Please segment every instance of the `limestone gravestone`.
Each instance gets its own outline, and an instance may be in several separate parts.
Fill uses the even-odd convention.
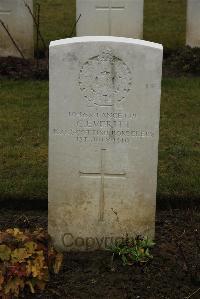
[[[33,21],[32,17],[27,8],[25,2],[30,8],[33,12],[33,5],[32,0],[0,0],[0,19],[4,24],[8,30],[14,40],[21,51],[26,58],[32,58],[34,50],[33,31]],[[14,45],[10,38],[0,23],[0,56],[4,57],[10,56],[21,57],[20,53]]]
[[[200,0],[188,0],[187,5],[187,33],[186,44],[192,47],[200,47]]]
[[[143,35],[143,0],[77,0],[77,20],[80,15],[81,16],[77,25],[77,36],[107,35],[128,37],[141,39]]]
[[[73,250],[100,249],[119,239],[127,233],[131,236],[139,234],[154,237],[158,150],[162,57],[162,46],[154,43],[138,40],[116,37],[82,37],[51,42],[50,47],[50,107],[49,142],[49,232],[58,248],[65,250]]]

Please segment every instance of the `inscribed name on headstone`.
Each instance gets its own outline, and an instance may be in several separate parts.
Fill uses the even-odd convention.
[[[162,46],[154,43],[118,37],[80,37],[52,42],[50,46],[50,105],[49,152],[49,232],[58,248],[65,250],[89,250],[105,248],[111,243],[115,242],[127,234],[131,236],[140,234],[154,237],[156,194],[160,103],[162,62]]]
[[[33,21],[32,17],[25,4],[29,6],[33,13],[33,5],[32,0],[0,0],[0,19],[4,24],[12,37],[17,46],[21,51],[26,58],[32,58],[34,50],[33,29]],[[14,44],[6,31],[0,23],[0,56],[4,57],[11,56],[17,57],[21,57],[21,55]]]
[[[200,47],[200,0],[188,0],[187,3],[187,31],[186,44],[192,47]]]
[[[77,0],[77,19],[80,18],[77,24],[77,36],[91,36],[97,35],[104,36],[117,36],[135,38],[141,39],[143,35],[143,0]]]

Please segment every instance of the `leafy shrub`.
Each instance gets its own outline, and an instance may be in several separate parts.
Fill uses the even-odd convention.
[[[144,238],[140,236],[138,236],[134,239],[130,239],[127,237],[121,242],[117,244],[112,245],[109,249],[113,254],[113,256],[115,256],[120,257],[123,263],[123,265],[132,265],[135,263],[145,263],[154,257],[150,254],[150,250],[155,244],[153,241],[147,238]]]
[[[180,74],[189,74],[199,76],[200,74],[200,48],[192,48],[188,46],[181,48],[174,51],[167,49],[165,49],[164,54],[164,66],[173,69],[175,73]]]
[[[10,296],[19,296],[20,292],[24,290],[25,286],[29,287],[31,293],[35,293],[38,290],[44,290],[50,274],[53,271],[56,275],[59,271],[62,263],[62,254],[55,251],[51,243],[47,234],[44,230],[40,229],[33,232],[27,231],[21,231],[16,228],[12,229],[8,229],[5,231],[0,231],[0,298],[10,298]]]

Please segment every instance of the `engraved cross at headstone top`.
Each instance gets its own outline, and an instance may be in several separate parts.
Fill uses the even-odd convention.
[[[121,10],[125,9],[125,5],[124,4],[118,5],[120,4],[111,4],[111,3],[110,1],[108,5],[98,5],[96,6],[96,10]]]
[[[11,10],[9,9],[4,8],[0,7],[0,15],[7,15],[11,13]]]
[[[80,175],[81,177],[84,176],[89,177],[87,176],[94,177],[100,177],[101,179],[100,199],[99,206],[99,221],[103,221],[104,219],[104,215],[105,197],[105,192],[104,194],[105,186],[105,178],[109,177],[110,178],[117,178],[121,177],[124,178],[126,177],[126,173],[124,172],[114,173],[106,172],[105,167],[105,155],[106,149],[101,149],[101,158],[100,171],[98,172],[84,172],[80,171]]]
[[[111,12],[114,11],[119,10],[123,10],[125,9],[125,5],[122,1],[121,5],[120,3],[113,3],[113,1],[111,0],[109,0],[109,2],[106,6],[105,4],[99,5],[101,4],[96,5],[96,10],[99,11],[108,11],[109,13],[109,36],[111,33]]]

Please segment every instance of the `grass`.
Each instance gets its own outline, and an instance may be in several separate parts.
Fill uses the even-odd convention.
[[[144,13],[144,39],[147,40],[160,43],[164,45],[164,47],[172,48],[172,49],[184,46],[186,39],[186,0],[145,0]]]
[[[39,3],[41,7],[41,22],[40,26],[42,34],[48,45],[50,41],[68,37],[71,35],[72,29],[75,23],[76,17],[76,0],[34,0],[34,4]]]
[[[151,41],[162,43],[164,47],[173,48],[181,47],[185,45],[186,27],[186,0],[145,0],[144,13],[144,39]],[[76,0],[34,0],[34,3],[41,3],[41,31],[47,44],[52,40],[63,38],[70,36],[76,17]]]
[[[1,110],[0,114],[1,130],[1,158],[2,160],[0,164],[2,177],[0,181],[0,197],[5,198],[9,197],[16,198],[47,198],[47,150],[48,134],[47,130],[48,124],[48,89],[47,82],[31,81],[3,81],[0,85],[0,102]]]
[[[22,81],[2,80],[0,84],[0,106],[1,140],[1,163],[0,198],[37,199],[47,199],[47,185],[48,133],[48,81]],[[158,181],[158,196],[163,197],[168,196],[172,198],[176,196],[183,198],[199,197],[200,193],[200,187],[198,165],[200,158],[200,143],[198,140],[198,130],[200,123],[199,115],[200,107],[199,101],[200,83],[200,78],[181,78],[177,79],[163,79],[161,114]]]
[[[158,177],[158,193],[161,197],[166,196],[172,196],[185,198],[200,197],[200,182],[199,169],[198,165],[200,160],[200,149],[199,134],[200,120],[199,116],[200,110],[199,94],[200,90],[200,78],[182,78],[180,79],[167,79],[163,80],[161,111],[160,134],[159,160]]]

